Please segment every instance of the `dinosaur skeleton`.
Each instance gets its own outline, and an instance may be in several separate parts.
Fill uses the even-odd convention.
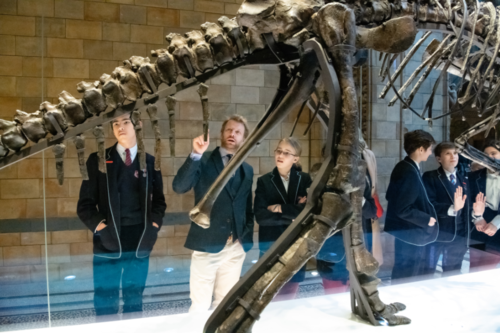
[[[309,190],[306,207],[279,239],[234,287],[214,312],[205,326],[205,332],[250,332],[254,322],[283,285],[317,252],[328,237],[342,230],[351,284],[351,307],[355,314],[374,325],[397,325],[410,323],[410,319],[395,314],[406,307],[400,303],[385,304],[380,300],[377,288],[380,281],[376,276],[378,264],[364,246],[361,224],[361,206],[366,164],[360,158],[357,99],[352,67],[362,61],[364,48],[381,52],[383,63],[380,74],[389,80],[380,97],[384,97],[392,89],[403,106],[429,122],[472,106],[482,115],[493,113],[457,138],[456,143],[461,153],[495,172],[500,172],[500,164],[468,145],[468,139],[480,132],[489,132],[500,119],[497,93],[500,88],[498,52],[500,48],[500,17],[492,4],[468,0],[364,1],[352,0],[339,3],[326,0],[244,0],[235,19],[221,17],[217,23],[204,23],[199,31],[167,35],[168,48],[150,51],[156,62],[134,55],[110,74],[103,74],[96,82],[80,82],[77,87],[82,96],[78,99],[63,91],[58,106],[45,101],[32,115],[19,110],[13,121],[0,120],[0,169],[50,147],[55,151],[59,182],[63,181],[63,141],[71,139],[76,145],[82,178],[86,179],[83,132],[92,129],[98,144],[99,170],[106,173],[103,124],[129,112],[138,136],[141,167],[145,164],[141,112],[148,111],[155,134],[156,169],[160,169],[161,141],[157,113],[164,111],[169,115],[169,137],[171,153],[175,155],[175,93],[197,85],[203,107],[203,131],[207,134],[209,113],[206,80],[248,64],[279,64],[280,85],[264,116],[201,201],[189,212],[192,221],[205,228],[209,227],[212,204],[234,171],[260,142],[297,106],[309,104],[328,129],[325,159]],[[450,113],[432,118],[433,99],[445,71],[462,76],[461,88],[468,81],[465,91]],[[441,42],[434,40],[427,46],[421,66],[398,91],[393,84],[432,30],[448,34]],[[421,115],[412,108],[411,103],[422,82],[433,69],[442,70]],[[393,75],[389,70],[395,59],[414,45]],[[423,70],[408,99],[401,96]],[[413,44],[418,30],[426,32],[420,41]],[[26,147],[28,140],[35,143]],[[319,94],[317,85],[323,85]]]

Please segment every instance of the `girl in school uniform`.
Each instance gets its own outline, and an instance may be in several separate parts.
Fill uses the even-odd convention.
[[[312,182],[310,175],[302,172],[299,161],[302,150],[299,141],[291,136],[280,140],[274,152],[276,167],[270,172],[262,176],[258,180],[255,194],[254,209],[256,220],[259,225],[259,243],[260,257],[266,252],[300,213],[306,205],[307,191]],[[300,283],[305,279],[305,264],[280,291],[276,298],[278,300],[295,299]]]

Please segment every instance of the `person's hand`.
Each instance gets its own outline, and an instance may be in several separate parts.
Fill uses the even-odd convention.
[[[436,222],[436,219],[432,217],[431,217],[429,222],[428,225],[429,226],[434,226]]]
[[[207,136],[207,140],[205,143],[204,139],[204,135],[201,135],[193,139],[193,152],[197,154],[203,154],[207,149],[209,145],[209,135]]]
[[[463,208],[464,207],[467,196],[468,195],[463,195],[463,188],[460,186],[458,186],[456,191],[454,195],[454,210],[457,212]]]
[[[159,229],[159,225],[157,223],[153,222],[152,225],[158,229]]]
[[[476,229],[481,232],[485,232],[484,231],[487,226],[487,222],[483,219],[480,220],[476,222],[474,222],[475,224]]]
[[[274,213],[282,213],[281,209],[281,205],[277,204],[275,205],[271,205],[267,207],[268,210]]]
[[[107,227],[107,225],[105,223],[101,222],[96,229],[96,231],[100,231]]]
[[[298,197],[299,199],[298,204],[301,204],[306,203],[307,199],[307,196],[302,196],[304,197]]]
[[[484,229],[483,232],[489,236],[494,236],[498,229],[497,228],[494,224],[490,223],[488,223]]]
[[[484,212],[486,204],[486,198],[482,192],[480,192],[476,197],[476,201],[473,205],[474,215],[477,216],[482,216]]]

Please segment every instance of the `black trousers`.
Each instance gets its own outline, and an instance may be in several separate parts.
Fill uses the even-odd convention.
[[[409,244],[396,238],[395,241],[395,260],[391,278],[393,283],[398,279],[408,278],[424,274],[425,270],[426,256],[426,246],[418,246]]]
[[[440,255],[443,254],[442,264],[443,274],[448,275],[454,272],[460,271],[464,255],[467,251],[467,239],[463,236],[458,236],[451,242],[437,242],[427,245],[427,274],[434,274]]]
[[[120,290],[121,284],[123,303],[124,301],[123,313],[140,312],[143,306],[142,299],[148,273],[149,263],[149,256],[144,258],[137,258],[136,254],[136,250],[143,232],[144,227],[141,223],[140,225],[126,226],[121,227],[120,239],[122,247],[122,256],[118,259],[111,259],[98,256],[94,256],[93,263],[94,293],[94,305],[97,316],[117,314],[119,310]]]

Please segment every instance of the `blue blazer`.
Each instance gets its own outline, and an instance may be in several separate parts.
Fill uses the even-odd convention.
[[[245,251],[249,251],[253,245],[254,216],[252,209],[252,196],[253,168],[245,162],[239,167],[243,175],[241,185],[235,193],[226,185],[215,201],[211,211],[209,228],[205,229],[192,222],[184,247],[197,251],[212,253],[218,253],[223,249],[231,232],[231,227],[234,220],[237,233]],[[186,160],[177,173],[173,181],[173,188],[176,193],[183,194],[194,188],[195,200],[195,205],[201,200],[222,171],[224,167],[218,147],[214,150],[204,153],[199,161],[195,161],[188,156]]]
[[[77,213],[81,221],[93,232],[102,220],[106,219],[107,227],[93,235],[94,255],[109,258],[120,258],[122,250],[119,238],[121,226],[120,221],[120,205],[118,187],[118,175],[117,168],[120,157],[115,144],[106,150],[106,167],[107,173],[103,173],[98,170],[98,160],[97,153],[92,153],[86,162],[89,179],[82,182],[77,209]],[[147,172],[145,177],[139,171],[140,186],[141,206],[145,226],[142,237],[136,252],[137,257],[148,257],[157,239],[158,229],[151,224],[156,223],[161,227],[166,208],[161,172],[154,170],[154,157],[146,153]]]
[[[481,192],[486,195],[486,189],[487,169],[485,168],[480,170],[473,172],[469,174],[469,178],[471,190],[471,207],[478,193]],[[482,232],[480,232],[474,227],[471,233],[471,239],[472,239],[478,242],[486,244],[487,249],[492,249],[496,251],[500,251],[500,231],[493,236],[489,236]],[[497,212],[486,206],[483,216],[486,222],[491,222],[496,216],[500,214],[500,204]]]
[[[430,201],[434,207],[438,216],[439,228],[438,242],[450,242],[456,239],[457,228],[459,223],[464,223],[463,227],[467,230],[466,235],[468,240],[470,236],[470,198],[468,177],[456,172],[457,180],[457,184],[463,188],[463,194],[467,195],[465,206],[459,211],[455,217],[448,215],[449,207],[454,204],[454,199],[455,189],[448,179],[443,168],[441,167],[436,170],[425,172],[422,178]]]
[[[407,156],[395,166],[390,178],[390,183],[386,193],[386,197],[388,204],[384,230],[400,240],[413,245],[420,246],[424,246],[437,240],[439,229],[439,221],[433,226],[427,226],[431,217],[438,218],[437,214],[428,196],[420,175],[420,171],[413,160]]]

